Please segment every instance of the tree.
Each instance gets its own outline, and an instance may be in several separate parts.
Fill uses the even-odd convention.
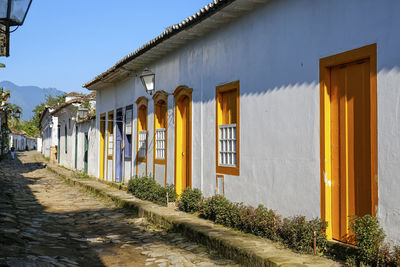
[[[63,95],[58,96],[46,95],[46,97],[45,102],[42,103],[38,105],[34,108],[33,113],[34,113],[30,121],[30,124],[33,126],[39,127],[39,122],[41,114],[45,109],[46,106],[52,107],[56,106],[61,103],[64,103],[65,101],[65,96]]]
[[[20,120],[20,119],[17,115],[18,112],[21,116],[22,114],[22,108],[15,104],[9,103],[7,103],[6,106],[6,110],[8,111],[9,115],[10,125],[14,127],[15,126],[19,124]]]
[[[5,103],[10,96],[10,91],[4,91],[4,89],[2,88],[0,88],[0,106],[4,106]]]

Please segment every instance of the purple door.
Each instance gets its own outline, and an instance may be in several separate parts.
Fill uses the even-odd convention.
[[[120,183],[122,180],[122,143],[123,123],[123,118],[122,109],[118,109],[120,110],[117,110],[116,125],[116,163],[115,182]]]

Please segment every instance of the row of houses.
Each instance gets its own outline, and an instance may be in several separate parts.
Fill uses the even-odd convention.
[[[97,153],[91,149],[97,146],[91,143],[96,141],[95,113],[95,93],[84,95],[76,93],[70,93],[65,95],[65,103],[60,103],[54,107],[46,107],[40,116],[39,125],[41,136],[41,145],[40,150],[44,156],[48,158],[54,163],[70,168],[85,172],[94,176],[96,175],[97,165],[95,158]]]
[[[44,154],[68,167],[83,169],[80,159],[85,156],[90,174],[107,181],[122,182],[135,175],[152,177],[161,185],[174,184],[179,195],[185,187],[200,188],[206,196],[221,194],[231,200],[252,205],[263,204],[285,216],[304,215],[309,218],[318,217],[328,222],[327,234],[330,239],[346,242],[349,232],[349,216],[370,214],[377,217],[391,240],[400,241],[400,181],[397,176],[400,171],[400,89],[400,53],[399,18],[400,2],[393,0],[382,2],[370,0],[339,1],[277,0],[215,0],[192,16],[177,24],[170,26],[163,33],[119,61],[112,67],[85,84],[85,88],[96,92],[96,117],[81,123],[77,120],[71,120],[71,101],[67,101],[61,109],[48,109],[42,119]],[[153,72],[154,93],[148,94],[141,80],[145,68]],[[76,147],[85,147],[88,143],[88,155],[77,153]]]
[[[28,135],[23,131],[19,131],[12,128],[10,128],[9,139],[9,148],[14,147],[15,151],[36,150],[37,148],[37,139]]]

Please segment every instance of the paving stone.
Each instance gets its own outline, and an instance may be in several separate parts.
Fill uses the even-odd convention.
[[[179,234],[169,233],[150,224],[147,220],[118,207],[111,202],[94,196],[78,187],[71,186],[54,173],[55,170],[69,180],[73,173],[48,163],[48,168],[38,167],[37,162],[41,157],[37,152],[17,152],[17,160],[10,160],[0,161],[0,220],[6,218],[3,222],[11,225],[4,227],[0,227],[0,234],[5,235],[13,245],[0,244],[0,266],[10,263],[15,264],[32,264],[31,266],[155,266],[203,266],[236,265],[234,262],[206,253],[207,249],[186,239]],[[125,197],[126,193],[89,179],[75,181],[89,186],[97,186],[120,197]],[[132,201],[137,201],[133,196],[126,196]],[[158,205],[150,205],[156,210]],[[218,230],[213,235],[218,236]]]

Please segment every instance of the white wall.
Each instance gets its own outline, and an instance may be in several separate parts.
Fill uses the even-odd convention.
[[[39,152],[43,151],[42,150],[42,138],[38,137],[37,138],[36,140],[37,146],[36,150]]]
[[[78,124],[78,140],[77,169],[80,171],[84,171],[84,151],[85,133],[88,133],[88,174],[93,176],[97,176],[98,164],[97,160],[98,158],[97,140],[96,137],[97,136],[96,121],[94,118],[93,120]]]
[[[52,146],[57,146],[58,138],[57,136],[58,132],[58,127],[57,129],[58,122],[58,118],[51,115],[46,111],[41,122],[41,130],[42,140],[41,151],[44,156],[49,158],[50,156],[50,151]],[[50,122],[52,122],[52,125],[50,125]]]
[[[400,94],[398,87],[400,80],[400,52],[400,37],[397,33],[400,26],[400,2],[395,0],[379,1],[370,0],[336,1],[281,0],[270,2],[236,21],[194,41],[148,67],[156,73],[156,89],[172,93],[177,86],[186,85],[193,89],[192,185],[201,188],[206,195],[214,195],[216,186],[215,175],[215,87],[233,81],[240,80],[241,95],[240,102],[240,176],[225,176],[225,195],[231,200],[253,205],[261,203],[285,216],[301,214],[310,218],[320,216],[319,101],[319,59],[377,42],[378,76],[378,163],[379,217],[384,228],[390,238],[400,240],[400,195],[395,193],[400,184],[397,178],[400,168]],[[132,77],[97,93],[97,114],[134,103],[139,96],[146,95],[138,78]],[[173,97],[169,96],[169,106],[168,149],[168,170],[167,179],[170,184],[174,179],[174,144]],[[149,104],[149,130],[152,137],[152,126],[153,110]],[[153,159],[153,149],[149,147],[148,159]]]
[[[64,166],[68,168],[75,169],[75,122],[72,120],[74,108],[73,105],[70,105],[53,115],[58,117],[58,125],[60,125],[60,132],[61,130],[60,139],[60,147],[59,152],[60,162],[59,160],[60,165]],[[58,142],[57,137],[52,141]],[[65,142],[65,136],[67,136],[67,142]],[[64,150],[67,144],[67,151]],[[65,133],[65,125],[67,130]]]

